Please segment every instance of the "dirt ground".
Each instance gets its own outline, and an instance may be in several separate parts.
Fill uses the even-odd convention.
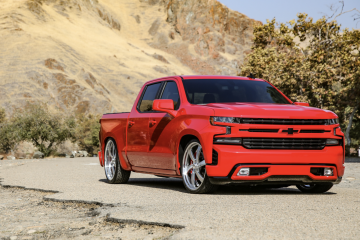
[[[43,196],[51,194],[32,190],[26,190],[19,188],[7,188],[0,186],[0,240],[29,239],[84,239],[166,239],[179,230],[174,228],[169,227],[142,225],[131,223],[116,223],[112,222],[105,216],[101,216],[99,210],[104,206],[99,206],[95,204],[69,203],[46,201],[43,200]]]

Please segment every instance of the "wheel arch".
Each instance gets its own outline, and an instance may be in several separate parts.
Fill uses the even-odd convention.
[[[105,137],[103,146],[104,146],[102,150],[103,154],[102,159],[102,167],[104,166],[105,156],[105,150],[107,142],[111,139],[112,140],[116,143],[115,144],[117,151],[120,164],[123,169],[127,170],[131,170],[129,166],[127,165],[126,160],[125,160],[121,150],[119,150],[118,142],[116,140],[114,136],[110,135],[109,135]]]
[[[181,164],[180,162],[183,157],[185,146],[186,148],[187,143],[194,139],[198,140],[200,142],[199,138],[196,136],[192,134],[186,134],[181,137],[178,146],[177,162],[177,166],[176,171],[178,175],[181,175],[181,170],[180,172]]]

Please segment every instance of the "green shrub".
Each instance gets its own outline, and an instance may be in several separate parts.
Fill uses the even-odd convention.
[[[81,149],[85,150],[90,154],[92,155],[96,153],[99,149],[99,138],[100,124],[99,122],[100,116],[96,115],[88,114],[89,115],[81,114],[76,116],[76,126],[74,136],[75,134],[75,140],[78,144]]]
[[[24,141],[28,141],[33,143],[35,147],[37,147],[39,151],[43,152],[45,156],[49,156],[55,149],[56,145],[62,143],[68,139],[73,139],[74,136],[75,122],[74,118],[68,117],[64,117],[59,113],[50,112],[46,104],[35,103],[33,104],[28,104],[24,111],[17,113],[13,121],[19,133],[20,139]]]

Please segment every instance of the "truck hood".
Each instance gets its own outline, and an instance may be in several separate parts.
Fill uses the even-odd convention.
[[[316,108],[287,104],[276,104],[254,103],[212,103],[206,105],[215,111],[215,116],[239,117],[244,118],[267,118],[290,119],[332,119],[337,118],[336,114],[328,110],[324,110]]]

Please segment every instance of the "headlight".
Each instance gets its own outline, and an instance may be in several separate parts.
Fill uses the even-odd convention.
[[[335,145],[339,145],[339,140],[335,139],[327,139],[326,141],[326,145],[334,146]]]
[[[238,123],[238,118],[232,117],[210,117],[210,122],[212,125],[216,125],[216,123]]]
[[[339,123],[339,119],[337,118],[335,119],[326,119],[325,121],[325,125],[334,125]]]
[[[216,144],[225,144],[234,145],[232,144],[238,145],[242,144],[242,139],[240,138],[214,138],[213,143]]]

